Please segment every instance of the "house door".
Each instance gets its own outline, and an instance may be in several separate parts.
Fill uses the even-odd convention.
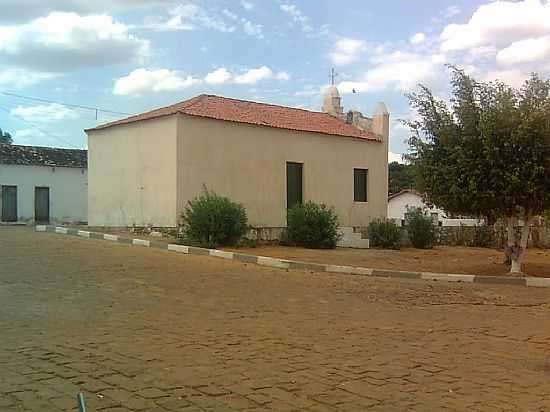
[[[5,222],[15,222],[18,220],[17,211],[17,186],[2,186],[2,191],[1,195],[2,199],[2,203],[1,220]]]
[[[297,204],[302,203],[303,199],[303,191],[302,187],[303,181],[303,164],[299,163],[287,162],[287,208],[290,208]]]
[[[42,223],[48,223],[50,219],[50,204],[49,187],[35,187],[35,221]]]

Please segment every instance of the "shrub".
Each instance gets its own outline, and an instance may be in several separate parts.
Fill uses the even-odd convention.
[[[289,244],[299,246],[310,248],[317,248],[326,249],[335,248],[336,244],[339,239],[338,226],[338,217],[333,208],[329,208],[323,204],[317,204],[310,201],[304,204],[298,204],[288,210],[287,217],[287,224],[286,239]]]
[[[370,243],[373,247],[377,247],[391,249],[400,249],[401,243],[401,228],[392,221],[376,219],[369,223],[368,228],[368,234]]]
[[[431,248],[433,247],[436,233],[432,218],[421,208],[417,207],[412,208],[407,208],[406,219],[409,239],[413,247],[422,249]]]
[[[248,229],[246,212],[243,206],[230,200],[230,198],[219,196],[214,193],[208,192],[205,188],[204,193],[189,202],[182,216],[184,225],[182,236],[186,242],[203,247],[214,248],[220,246],[235,245],[246,233]]]
[[[487,248],[494,247],[496,241],[494,231],[492,227],[488,226],[476,226],[472,229],[474,230],[473,235],[471,246],[476,247],[480,247]]]

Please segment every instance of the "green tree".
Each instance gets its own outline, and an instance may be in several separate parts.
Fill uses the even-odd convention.
[[[433,202],[450,213],[462,215],[489,216],[505,220],[507,227],[507,243],[506,254],[509,259],[512,272],[521,272],[532,218],[550,207],[550,82],[533,74],[520,89],[515,89],[500,82],[479,82],[458,69],[451,67],[452,100],[448,103],[435,97],[427,87],[420,86],[419,91],[408,95],[411,106],[419,113],[419,119],[407,123],[411,130],[410,153],[407,158],[417,168],[420,190],[425,191]],[[516,230],[519,218],[525,222],[519,236]]]
[[[0,144],[12,144],[13,139],[12,138],[11,134],[7,132],[3,132],[1,128],[0,131]]]
[[[394,194],[399,192],[404,189],[411,189],[415,187],[415,177],[412,165],[402,164],[394,161],[389,164],[389,195]]]

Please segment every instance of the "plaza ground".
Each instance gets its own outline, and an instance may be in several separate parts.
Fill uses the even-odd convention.
[[[36,233],[27,228],[0,227],[0,411],[74,411],[76,392],[85,391],[90,411],[406,411],[550,411],[550,290],[524,287],[411,281],[278,270],[238,262],[46,233]]]

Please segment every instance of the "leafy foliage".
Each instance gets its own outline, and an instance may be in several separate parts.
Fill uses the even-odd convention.
[[[408,237],[413,247],[423,249],[432,248],[435,242],[436,228],[430,215],[423,209],[419,207],[413,207],[411,208],[407,208],[405,219],[407,224]]]
[[[286,238],[289,244],[311,248],[331,249],[336,247],[336,244],[339,239],[338,226],[338,217],[333,208],[330,208],[323,204],[319,204],[309,201],[304,204],[297,204],[288,210]]]
[[[230,198],[219,196],[214,193],[209,192],[205,189],[203,193],[198,197],[189,202],[182,217],[184,224],[183,236],[184,240],[202,247],[214,248],[220,246],[235,245],[246,233],[248,228],[246,211],[243,206],[230,200]]]
[[[13,140],[11,134],[7,132],[2,131],[2,129],[0,129],[0,144],[12,144]]]
[[[411,189],[415,188],[415,181],[414,166],[405,164],[401,164],[397,162],[392,162],[388,165],[389,171],[389,195],[394,194],[399,192],[405,189]]]
[[[485,216],[491,223],[500,218],[505,220],[511,229],[520,217],[530,223],[531,218],[550,208],[550,81],[541,79],[535,73],[518,91],[498,81],[486,83],[476,81],[459,69],[451,68],[451,81],[453,96],[449,104],[435,97],[428,88],[421,86],[419,92],[408,95],[411,106],[418,112],[419,119],[407,123],[412,133],[409,143],[412,150],[407,158],[416,168],[419,179],[418,189],[427,193],[433,202],[450,213],[460,215]],[[527,225],[519,242],[513,230],[509,230],[509,254],[521,265],[522,251],[527,245],[528,229]]]
[[[369,223],[368,228],[368,232],[370,243],[373,247],[377,247],[391,249],[400,249],[401,245],[401,228],[392,221],[376,219]]]
[[[476,247],[480,247],[487,248],[494,247],[495,243],[496,243],[496,239],[493,227],[487,226],[474,226],[473,238],[470,246]]]

